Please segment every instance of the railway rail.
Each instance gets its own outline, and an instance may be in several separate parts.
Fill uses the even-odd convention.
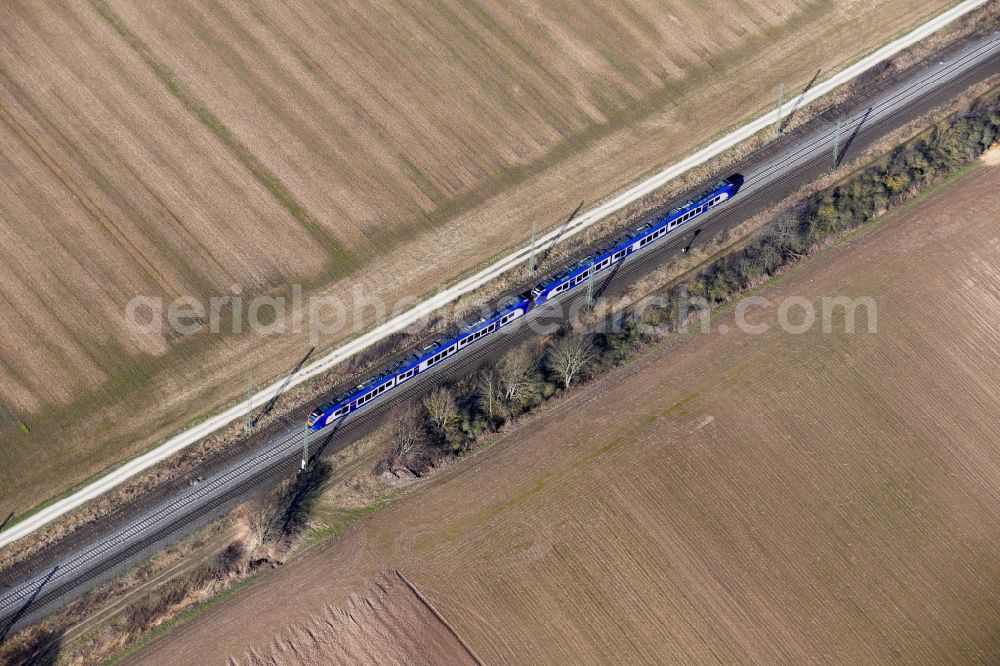
[[[304,435],[302,420],[310,407],[305,407],[257,436],[252,447],[238,449],[239,456],[206,461],[197,473],[206,479],[194,486],[159,488],[109,517],[0,574],[0,636],[41,618],[57,607],[110,578],[169,543],[180,538],[249,497],[295,473]],[[888,132],[916,118],[938,104],[950,100],[974,84],[1000,73],[1000,32],[959,45],[927,62],[898,74],[851,101],[808,122],[731,168],[745,176],[740,193],[729,205],[707,212],[692,229],[685,226],[623,264],[614,274],[595,279],[595,290],[615,291],[677,257],[688,244],[700,244],[773,204],[831,168],[835,120],[840,117],[842,136],[852,137],[839,159],[849,160]],[[565,299],[539,308],[501,334],[443,362],[435,372],[420,375],[399,391],[372,402],[316,439],[316,449],[324,454],[338,450],[377,425],[392,406],[420,394],[431,384],[465,373],[534,335],[526,323],[538,318],[553,317],[586,295],[574,292]],[[692,236],[694,227],[702,232]]]

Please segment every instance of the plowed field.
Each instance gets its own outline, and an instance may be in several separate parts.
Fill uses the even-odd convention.
[[[569,399],[523,423],[497,445],[450,470],[249,590],[219,605],[194,623],[153,644],[138,661],[153,664],[222,660],[273,640],[329,603],[342,604],[386,564],[403,571],[487,663],[815,663],[991,663],[1000,659],[1000,291],[1000,167],[983,167],[806,265],[760,294],[771,304],[752,309],[751,322],[769,324],[769,331],[754,336],[735,330],[733,313],[715,319],[712,333],[688,335],[585,387]],[[854,334],[846,334],[843,315],[795,335],[777,326],[779,305],[791,296],[815,303],[836,296],[871,297],[877,306],[877,331],[868,332],[872,317],[858,315]]]

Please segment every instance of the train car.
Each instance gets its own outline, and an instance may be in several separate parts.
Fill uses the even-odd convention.
[[[572,289],[588,279],[590,275],[609,269],[629,256],[735,195],[742,183],[742,177],[737,175],[723,180],[652,222],[643,225],[587,258],[551,277],[537,286],[528,294],[511,298],[504,302],[490,315],[462,329],[455,335],[440,339],[388,369],[381,374],[319,406],[309,416],[306,423],[310,429],[319,430],[353,412],[417,375],[428,370],[481,339],[493,334],[526,314],[533,308]]]
[[[351,413],[419,374],[426,371],[467,347],[511,324],[529,311],[531,302],[527,295],[508,298],[491,314],[464,328],[455,335],[438,340],[393,366],[381,374],[317,407],[307,418],[307,426],[313,430],[319,430]]]
[[[734,196],[742,183],[742,177],[735,176],[721,180],[712,187],[673,209],[653,222],[642,225],[613,244],[540,283],[530,292],[534,308],[571,290],[598,273],[609,269],[627,257],[675,230]]]

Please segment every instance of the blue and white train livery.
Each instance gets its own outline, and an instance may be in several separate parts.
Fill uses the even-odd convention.
[[[464,329],[455,336],[436,341],[422,350],[401,361],[382,374],[338,396],[329,402],[319,406],[308,416],[307,425],[314,430],[318,430],[358,409],[372,400],[457,353],[481,339],[512,323],[527,313],[530,305],[529,299],[524,296],[510,297],[491,315],[478,321]]]
[[[739,179],[732,177],[723,180],[657,219],[640,227],[621,238],[609,247],[604,249],[551,277],[534,288],[531,292],[533,305],[537,306],[572,289],[589,278],[592,270],[595,275],[610,268],[638,250],[645,247],[725,201],[735,194],[739,187]]]
[[[396,364],[383,373],[319,406],[309,416],[306,423],[310,429],[319,430],[353,412],[387,392],[486,337],[513,323],[534,308],[568,292],[587,280],[593,271],[595,275],[621,262],[627,257],[684,225],[735,195],[744,181],[737,175],[722,180],[715,185],[651,222],[640,227],[589,257],[545,280],[527,294],[510,298],[503,302],[494,313],[463,329],[457,335],[441,339]]]

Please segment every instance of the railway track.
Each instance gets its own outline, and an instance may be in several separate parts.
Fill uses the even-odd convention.
[[[170,543],[176,541],[246,499],[297,471],[304,433],[302,423],[312,405],[308,404],[219,458],[204,463],[194,474],[206,479],[191,487],[175,480],[22,563],[0,574],[0,636],[31,623]],[[1000,71],[1000,34],[996,33],[954,47],[930,61],[898,74],[861,96],[810,121],[747,158],[735,168],[746,179],[738,196],[726,205],[705,214],[693,228],[681,228],[633,256],[615,272],[595,280],[595,291],[613,293],[675,258],[689,242],[699,245],[771,205],[833,167],[834,122],[841,118],[841,137],[852,137],[844,147],[840,160],[849,160],[889,132]],[[420,375],[341,422],[314,436],[314,449],[324,454],[336,452],[376,426],[393,406],[421,394],[429,385],[467,373],[534,335],[529,324],[545,317],[555,321],[586,297],[580,290],[534,311],[524,319],[443,362],[437,370]]]

